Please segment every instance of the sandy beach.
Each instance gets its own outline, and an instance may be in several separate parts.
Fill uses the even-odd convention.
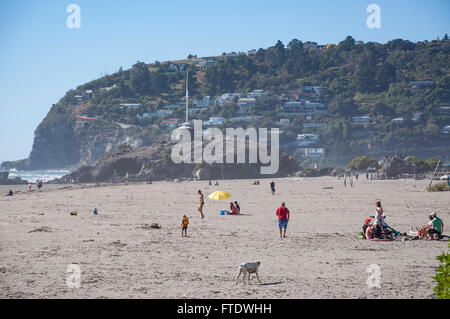
[[[368,181],[362,175],[352,188],[336,178],[275,179],[277,193],[271,196],[268,180],[260,180],[261,185],[253,185],[251,180],[219,180],[220,186],[208,186],[208,182],[155,182],[151,184],[62,186],[45,184],[42,192],[28,192],[25,186],[0,187],[2,195],[10,188],[18,192],[12,197],[0,196],[0,298],[433,298],[433,274],[439,262],[434,258],[448,248],[445,241],[407,241],[377,242],[357,239],[364,219],[375,213],[375,200],[381,200],[390,225],[401,232],[408,232],[410,226],[424,225],[430,212],[436,211],[445,224],[446,229],[450,229],[450,193],[426,193],[427,180]],[[260,286],[252,275],[252,285],[235,284],[238,264],[251,261],[260,261]],[[275,210],[284,201],[292,214],[285,239],[279,239]],[[81,288],[69,289],[66,283],[67,266],[76,263],[81,269]],[[366,281],[369,275],[366,271],[369,264],[378,264],[381,269],[381,288],[369,289]],[[228,208],[231,200],[239,202],[243,213],[239,216],[220,216],[217,211]],[[232,194],[230,200],[212,201],[206,196],[216,190],[224,190]],[[205,195],[205,219],[201,220],[197,211],[199,188]],[[181,238],[181,219],[184,213],[190,218],[187,238]],[[151,222],[161,224],[161,229],[150,229]],[[99,212],[98,217],[91,214],[95,206]],[[78,212],[77,216],[70,216],[71,211]]]

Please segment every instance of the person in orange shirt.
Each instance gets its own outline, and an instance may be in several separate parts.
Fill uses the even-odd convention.
[[[189,219],[185,214],[182,219],[182,225],[181,223],[182,229],[182,237],[187,237],[187,230],[189,222]]]
[[[277,209],[276,214],[278,217],[278,225],[280,232],[280,238],[284,238],[286,237],[286,233],[287,225],[289,221],[290,214],[289,210],[285,207],[285,203],[283,202],[279,208]],[[284,232],[283,234],[283,230],[284,228]]]

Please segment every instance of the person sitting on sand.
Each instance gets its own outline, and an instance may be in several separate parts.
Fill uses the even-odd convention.
[[[8,192],[8,193],[5,194],[5,196],[13,196],[13,192],[10,188]]]
[[[182,237],[187,237],[187,230],[189,222],[189,218],[185,215],[183,215],[182,222],[181,227],[182,225]]]
[[[238,212],[239,215],[240,213],[240,207],[237,201],[236,202],[235,200],[234,205],[236,208]]]
[[[237,209],[234,205],[232,201],[230,204],[230,209],[229,214],[231,215],[235,215],[239,214],[238,210]]]
[[[93,212],[94,215],[98,215],[98,212],[96,207]]]
[[[426,229],[431,227],[431,223],[433,219],[433,216],[430,215],[429,218],[429,222],[425,225],[419,228],[418,229],[418,235],[420,238],[424,238],[425,236],[425,231]],[[412,231],[412,226],[411,229]]]
[[[444,225],[442,221],[439,217],[437,217],[435,212],[434,211],[431,215],[432,219],[430,227],[425,229],[425,235],[427,239],[431,240],[438,239],[441,237],[444,227]]]
[[[369,224],[366,229],[365,234],[366,239],[374,239],[374,229],[373,225]]]

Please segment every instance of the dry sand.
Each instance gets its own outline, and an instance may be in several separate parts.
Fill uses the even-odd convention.
[[[375,213],[374,201],[381,198],[389,224],[401,232],[409,232],[409,226],[425,225],[429,213],[434,210],[450,228],[450,193],[429,193],[425,191],[428,181],[401,180],[389,181],[367,181],[362,176],[353,187],[344,188],[342,180],[326,177],[305,179],[275,179],[277,195],[271,196],[268,180],[261,180],[261,185],[255,187],[250,180],[220,181],[220,187],[208,186],[208,182],[156,182],[151,185],[139,184],[111,186],[74,186],[70,188],[45,185],[42,192],[27,192],[23,186],[10,188],[23,191],[11,197],[0,197],[0,298],[432,298],[434,285],[432,277],[439,262],[434,258],[447,248],[447,241],[376,242],[358,239],[357,235],[365,218]],[[251,285],[235,284],[238,264],[250,261],[261,261],[260,278],[263,284],[259,286],[254,276]],[[216,190],[227,190],[240,203],[243,216],[219,216],[217,211],[228,208],[229,200],[214,203],[206,196]],[[279,239],[275,210],[283,200],[292,213],[286,239]],[[66,284],[68,264],[78,264],[81,270],[81,289],[69,289]],[[369,289],[366,282],[369,275],[366,271],[369,264],[378,264],[381,268],[381,288]],[[197,211],[199,188],[205,193],[205,220],[201,220]],[[182,238],[180,225],[183,213],[191,217],[187,238]],[[162,229],[147,228],[150,223],[161,223]],[[95,217],[91,212],[96,206],[101,214]],[[72,210],[78,211],[78,216],[69,216]],[[2,187],[0,192],[5,193],[9,187]]]

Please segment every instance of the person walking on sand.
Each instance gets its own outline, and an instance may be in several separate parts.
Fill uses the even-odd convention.
[[[189,222],[189,218],[185,215],[183,215],[182,222],[182,237],[187,237],[187,230]]]
[[[199,205],[198,210],[201,215],[202,220],[204,217],[203,211],[203,207],[205,203],[204,202],[204,197],[201,191],[202,190],[198,190],[198,194],[200,195],[200,199],[199,197],[200,202]]]
[[[280,238],[286,238],[286,233],[288,222],[289,222],[290,212],[285,206],[285,205],[284,201],[278,209],[277,208],[276,214],[278,217],[278,225],[280,233]],[[284,228],[284,232],[283,234],[283,230]]]
[[[275,184],[273,180],[270,184],[272,195],[276,194],[275,193]]]

